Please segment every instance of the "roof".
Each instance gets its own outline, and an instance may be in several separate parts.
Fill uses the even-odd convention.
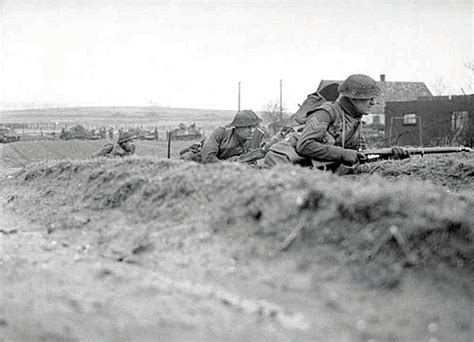
[[[399,82],[377,81],[377,85],[381,88],[381,93],[377,99],[377,104],[373,110],[373,113],[384,113],[385,102],[390,101],[413,101],[420,97],[432,97],[432,94],[424,82]],[[332,83],[342,84],[343,80],[321,80],[319,85],[317,91]]]

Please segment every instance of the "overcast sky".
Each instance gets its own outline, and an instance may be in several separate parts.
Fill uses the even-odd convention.
[[[283,80],[283,105],[292,112],[316,88],[321,79],[343,79],[353,73],[365,73],[378,79],[380,74],[386,74],[386,81],[424,81],[433,91],[433,83],[441,81],[450,93],[473,92],[472,75],[464,65],[473,61],[473,0],[307,0],[250,1],[227,0],[216,1],[192,0],[173,1],[113,0],[0,0],[0,103],[24,102],[55,103],[75,105],[143,105],[155,104],[163,106],[226,109],[237,109],[237,83],[241,81],[241,107],[262,110],[267,103],[279,98],[279,79]]]

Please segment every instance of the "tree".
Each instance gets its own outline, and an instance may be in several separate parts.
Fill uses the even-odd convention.
[[[290,115],[284,112],[284,110],[280,110],[279,100],[274,100],[268,102],[265,106],[262,115],[263,121],[267,124],[270,135],[273,135],[279,131],[283,127],[289,123]]]
[[[431,86],[432,89],[435,96],[439,96],[445,94],[448,89],[448,88],[444,79],[442,76],[438,75],[435,79]]]

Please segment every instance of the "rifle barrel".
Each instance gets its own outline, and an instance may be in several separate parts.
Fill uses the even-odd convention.
[[[428,147],[424,148],[406,148],[407,151],[412,155],[435,154],[451,153],[464,152],[473,152],[474,150],[468,147]],[[370,155],[389,156],[393,155],[392,148],[382,148],[378,149],[362,151],[366,155]]]

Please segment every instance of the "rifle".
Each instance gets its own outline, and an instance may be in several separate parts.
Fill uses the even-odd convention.
[[[474,152],[473,148],[465,147],[427,147],[425,148],[406,148],[406,149],[410,155],[419,155],[423,156],[425,154],[444,154],[449,153],[470,152]],[[374,161],[382,159],[388,159],[394,155],[391,148],[382,148],[378,149],[359,151],[366,155],[367,161]]]
[[[267,150],[263,147],[259,148],[253,149],[246,153],[239,156],[238,161],[242,163],[255,163],[257,160],[262,159],[265,157]]]

